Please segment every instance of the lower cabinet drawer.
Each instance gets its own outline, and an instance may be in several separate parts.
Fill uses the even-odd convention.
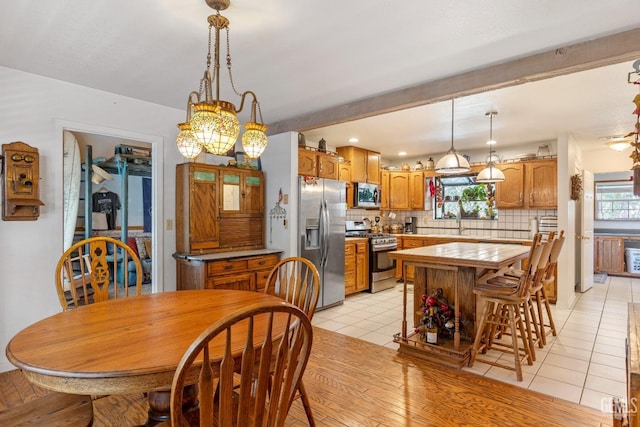
[[[256,258],[248,259],[248,269],[258,269],[270,267],[276,265],[279,260],[279,255],[273,254],[275,255],[269,255]]]
[[[212,276],[216,274],[221,274],[244,270],[248,269],[248,264],[246,259],[242,259],[236,260],[230,259],[232,260],[224,260],[214,261],[207,263],[207,275]]]
[[[266,268],[268,269],[257,270],[255,274],[256,278],[256,291],[259,292],[264,292],[265,286],[266,286],[268,277],[272,269],[270,268]]]
[[[237,273],[239,274],[217,276],[211,277],[207,280],[207,289],[218,289],[239,290],[254,291],[256,290],[255,277],[255,273]]]
[[[356,281],[355,270],[351,270],[349,271],[345,271],[345,295],[348,295],[356,292]]]

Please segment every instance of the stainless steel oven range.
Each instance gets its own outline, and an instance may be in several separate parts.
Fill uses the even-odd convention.
[[[390,259],[388,252],[397,250],[397,237],[391,234],[377,233],[371,233],[364,221],[352,221],[348,220],[346,223],[346,236],[351,237],[365,237],[369,239],[369,276],[370,292],[375,293],[395,286],[395,260]]]

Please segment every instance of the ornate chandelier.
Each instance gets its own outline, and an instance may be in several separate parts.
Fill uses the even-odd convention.
[[[178,149],[184,157],[195,158],[203,149],[212,154],[221,155],[229,151],[235,144],[240,132],[240,128],[237,115],[244,107],[245,99],[248,94],[252,97],[250,122],[244,124],[246,130],[242,137],[242,144],[246,158],[255,159],[260,156],[266,147],[268,140],[265,132],[267,128],[263,123],[260,105],[255,94],[251,91],[239,93],[234,84],[231,69],[231,58],[229,46],[229,20],[220,14],[220,10],[226,10],[230,4],[230,0],[205,0],[210,7],[216,10],[216,14],[208,16],[209,27],[207,65],[198,92],[194,91],[188,95],[186,122],[178,124],[180,131],[177,137],[176,142]],[[231,86],[235,94],[240,97],[240,107],[236,108],[233,103],[220,99],[220,30],[226,30],[226,42],[227,47],[226,62]],[[214,36],[214,69],[212,78],[211,71],[211,41],[212,29],[215,29]],[[215,99],[213,95],[213,85],[215,81]],[[259,114],[260,121],[256,121]]]

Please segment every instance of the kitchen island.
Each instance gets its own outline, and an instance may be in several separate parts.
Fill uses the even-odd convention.
[[[447,243],[390,252],[389,256],[397,261],[402,261],[404,270],[411,266],[415,269],[413,289],[412,321],[414,325],[418,325],[422,317],[420,306],[422,295],[428,295],[438,288],[442,288],[444,294],[454,307],[455,321],[453,339],[442,340],[436,345],[428,344],[421,338],[419,333],[407,331],[407,281],[404,279],[404,289],[402,331],[393,338],[400,345],[399,351],[406,354],[458,367],[464,366],[469,357],[475,330],[476,310],[476,298],[472,291],[476,283],[487,275],[514,264],[527,257],[530,247],[518,244],[457,242]],[[461,317],[465,321],[461,325]]]

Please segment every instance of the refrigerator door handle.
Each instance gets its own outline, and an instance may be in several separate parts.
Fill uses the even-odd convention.
[[[325,256],[325,238],[326,234],[324,216],[324,205],[323,200],[320,201],[319,220],[319,233],[320,253],[319,268],[322,268],[324,266]]]
[[[329,210],[326,199],[324,200],[324,204],[325,226],[324,230],[325,234],[325,240],[324,247],[325,251],[324,260],[324,266],[326,267],[328,261],[328,257],[330,249],[330,243],[329,245],[330,240],[329,235],[330,237],[330,223],[331,223]]]

